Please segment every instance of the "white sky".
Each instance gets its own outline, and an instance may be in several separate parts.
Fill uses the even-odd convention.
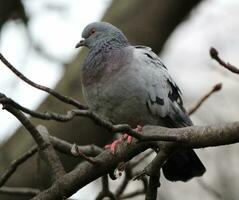
[[[165,47],[162,57],[169,70],[183,91],[187,105],[191,104],[197,100],[200,95],[205,93],[214,83],[220,82],[224,82],[224,90],[208,101],[206,105],[201,108],[193,118],[197,123],[210,123],[216,121],[234,121],[239,112],[239,108],[235,106],[239,98],[239,92],[231,92],[238,91],[238,82],[239,78],[234,76],[217,66],[209,57],[208,50],[210,46],[214,46],[218,48],[225,59],[235,64],[239,65],[239,59],[238,55],[239,51],[239,0],[207,0],[195,11],[189,21],[182,24],[174,33]],[[24,3],[31,18],[29,25],[29,32],[35,43],[39,45],[51,55],[61,60],[66,61],[70,60],[75,56],[77,52],[74,47],[76,43],[80,40],[82,29],[90,22],[99,20],[107,6],[112,0],[25,0]],[[27,32],[22,24],[14,22],[9,22],[3,28],[0,40],[0,50],[2,54],[24,74],[36,82],[53,88],[63,73],[63,68],[59,63],[51,62],[40,56],[33,49],[27,38]],[[46,95],[46,94],[30,87],[21,81],[5,67],[0,62],[0,92],[5,94],[25,106],[32,109],[36,108]],[[17,127],[17,120],[5,111],[0,111],[0,142],[9,137]],[[89,188],[97,195],[96,189],[92,184],[81,190],[81,199],[89,199]],[[57,9],[62,11],[53,11],[49,9],[57,5]],[[95,195],[91,194],[93,200]],[[224,116],[230,116],[228,119]],[[206,109],[210,108],[210,112]]]

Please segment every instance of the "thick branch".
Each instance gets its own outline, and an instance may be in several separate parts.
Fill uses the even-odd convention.
[[[61,162],[53,147],[53,146],[50,141],[50,137],[48,131],[44,126],[38,124],[37,129],[44,139],[44,142],[46,146],[43,150],[39,152],[44,161],[46,162],[49,167],[51,172],[52,172],[53,177],[53,181],[54,180],[65,174],[65,171]]]
[[[193,126],[181,128],[168,128],[157,126],[146,126],[142,129],[144,134],[142,137],[142,141],[171,141],[180,143],[184,145],[189,146],[192,148],[200,148],[216,146],[231,144],[239,142],[239,122],[233,122],[235,123],[220,124],[216,125],[200,126]]]
[[[40,191],[40,190],[32,188],[18,187],[10,187],[4,186],[0,188],[0,194],[8,194],[20,196],[19,195],[29,196],[33,196],[37,195]]]
[[[120,162],[126,162],[139,153],[157,144],[148,142],[147,142],[137,144],[133,143],[131,145],[125,146],[128,144],[123,143],[118,145],[118,151],[113,156],[109,151],[105,151],[96,157],[95,158],[99,163],[99,165],[93,165],[87,162],[82,163],[76,169],[65,175],[59,179],[48,189],[42,192],[33,199],[36,200],[42,199],[47,200],[60,200],[63,196],[68,197],[87,184],[96,179],[107,173],[111,172]]]

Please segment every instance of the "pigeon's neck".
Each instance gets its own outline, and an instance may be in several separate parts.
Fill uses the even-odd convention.
[[[127,47],[115,49],[108,52],[96,53],[98,54],[89,53],[85,60],[85,61],[82,67],[82,71],[83,85],[88,86],[86,85],[91,85],[97,83],[101,81],[107,80],[107,77],[113,77],[121,68],[122,70],[124,66],[127,66],[130,61],[132,57],[132,48],[125,46]]]
[[[100,53],[103,54],[107,53],[113,50],[120,49],[126,47],[130,45],[127,40],[128,39],[122,38],[112,38],[108,39],[103,39],[99,40],[95,43],[94,44],[90,49],[89,55],[90,53],[93,57],[94,56]]]

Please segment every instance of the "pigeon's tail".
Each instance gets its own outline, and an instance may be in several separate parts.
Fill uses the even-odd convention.
[[[187,181],[192,178],[195,177],[203,175],[206,170],[204,166],[196,154],[192,149],[184,149],[177,152],[171,156],[163,166],[163,171],[164,175],[168,180],[173,181]]]

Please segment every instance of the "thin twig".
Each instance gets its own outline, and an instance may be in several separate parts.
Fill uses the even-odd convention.
[[[140,180],[142,181],[143,187],[143,188],[129,193],[121,195],[120,198],[121,199],[125,199],[130,198],[143,194],[147,193],[146,192],[147,187],[148,183],[147,178],[145,176],[141,176]],[[133,177],[135,176],[132,174],[130,174],[130,179]],[[135,173],[138,174],[140,173]]]
[[[214,93],[221,90],[222,86],[222,83],[217,83],[217,84],[213,86],[211,90],[207,92],[204,96],[202,96],[199,100],[193,107],[189,109],[188,114],[191,115],[196,111],[197,111],[200,106]]]
[[[217,61],[220,65],[224,67],[230,71],[234,73],[239,74],[239,68],[235,67],[237,66],[232,65],[229,63],[227,63],[220,58],[219,55],[218,51],[213,47],[211,47],[210,50],[210,54],[211,58],[212,58]]]
[[[5,109],[18,119],[31,135],[37,144],[39,148],[39,152],[41,155],[43,159],[48,165],[50,168],[53,175],[53,178],[56,179],[60,177],[65,174],[64,168],[63,167],[58,156],[55,151],[48,138],[48,133],[45,127],[41,126],[38,130],[24,114],[20,111],[16,109],[12,106],[8,104],[5,105],[3,102],[3,108]]]
[[[137,190],[136,190],[132,192],[122,195],[120,199],[126,199],[131,198],[136,196],[145,194],[145,190],[143,189],[139,189]]]
[[[64,140],[58,138],[54,136],[50,136],[50,140],[55,149],[60,152],[68,155],[72,155],[72,153],[71,151],[74,144],[72,144]],[[103,149],[93,144],[91,145],[85,145],[79,146],[78,144],[77,148],[83,153],[88,156],[92,156],[94,157],[100,154],[103,150]]]
[[[16,109],[12,106],[7,104],[8,105],[3,104],[3,109],[7,110],[10,113],[17,118],[28,131],[31,135],[41,150],[45,148],[45,142],[42,136],[36,128],[24,114],[20,111]]]
[[[37,195],[40,191],[41,190],[33,188],[21,187],[12,187],[2,186],[4,187],[0,187],[0,194],[4,194],[19,195],[17,196],[21,195],[28,196],[33,196]]]
[[[149,182],[146,192],[145,199],[146,200],[156,200],[157,198],[157,190],[159,186],[159,178],[161,177],[157,176],[153,176],[155,175],[151,176],[150,175]]]
[[[90,118],[94,123],[101,126],[114,133],[119,132],[126,132],[130,135],[138,139],[140,139],[142,135],[132,129],[128,124],[123,124],[115,125],[113,124],[109,121],[103,119],[93,112],[88,110],[71,110],[66,113],[68,114],[60,114],[52,112],[48,112],[42,113],[36,112],[22,106],[11,99],[5,96],[4,94],[0,93],[0,102],[4,105],[10,105],[20,110],[25,113],[29,114],[34,117],[45,120],[55,120],[61,122],[66,122],[71,120],[76,116],[81,116]]]
[[[116,198],[114,194],[109,190],[108,175],[103,175],[101,179],[102,179],[102,191],[100,192],[96,198],[96,200],[102,200],[106,197],[110,198],[112,200],[116,200]]]
[[[33,87],[46,92],[50,94],[59,100],[63,102],[74,106],[78,108],[79,109],[87,109],[87,107],[83,105],[78,101],[77,100],[70,97],[64,96],[52,89],[45,86],[43,86],[39,84],[37,84],[29,79],[20,72],[0,53],[0,59],[5,65],[6,66],[17,76],[22,80]]]
[[[132,173],[132,169],[135,167],[146,158],[154,152],[151,150],[145,153],[144,152],[139,155],[140,156],[137,160],[133,160],[128,163],[125,167],[125,175],[124,179],[121,184],[118,188],[115,193],[117,198],[123,198],[121,197],[120,197],[123,193],[132,177],[134,177],[134,179],[132,180],[138,179],[142,180],[144,185],[145,185],[145,178],[141,172],[140,176],[138,172],[137,174],[139,175],[136,177],[135,178],[133,174]],[[126,196],[128,195],[122,195],[126,198],[130,198]],[[145,192],[146,188],[145,186],[143,191]],[[129,196],[131,195],[130,193]]]
[[[122,195],[128,184],[132,177],[132,172],[131,168],[132,169],[130,164],[128,164],[130,163],[126,164],[125,169],[125,175],[124,179],[117,189],[115,193],[115,196],[118,198]]]
[[[76,144],[73,144],[72,149],[71,147],[71,151],[72,155],[76,156],[80,156],[81,157],[85,160],[94,165],[98,164],[98,162],[93,158],[89,157],[82,152],[81,151]]]
[[[1,175],[0,180],[0,187],[6,183],[6,182],[16,170],[18,167],[20,165],[33,155],[38,151],[38,147],[37,146],[33,146],[32,148],[18,158],[12,162],[10,167]]]

